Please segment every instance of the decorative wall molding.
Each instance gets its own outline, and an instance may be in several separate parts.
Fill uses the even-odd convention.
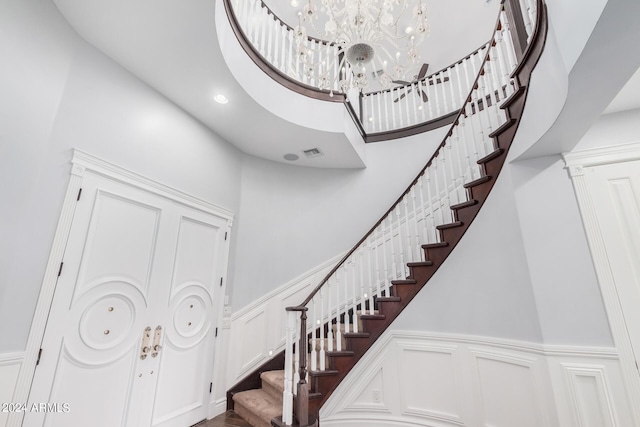
[[[625,144],[576,151],[563,154],[564,161],[573,177],[574,169],[578,176],[582,174],[582,168],[592,166],[610,164],[640,159],[640,142]]]
[[[359,362],[322,408],[320,415],[324,426],[369,426],[377,427],[422,426],[441,427],[445,426],[540,427],[592,426],[573,421],[570,414],[577,412],[570,397],[573,386],[585,406],[607,404],[602,408],[611,408],[618,426],[628,425],[632,418],[630,401],[623,385],[624,379],[616,350],[612,348],[555,346],[512,340],[456,334],[390,330],[383,334],[366,355]],[[381,384],[371,381],[381,371],[384,376],[384,411],[372,411],[370,407],[376,404],[373,389]],[[567,375],[595,378],[596,391],[580,395],[582,384],[576,386],[567,380]],[[410,369],[415,375],[409,376],[401,372],[405,359],[410,352],[413,365]],[[430,382],[426,387],[441,391],[443,395],[431,397],[425,386],[426,376]],[[416,397],[408,401],[409,394]],[[593,396],[599,396],[596,402]]]
[[[24,353],[20,352],[13,353],[8,353],[0,354],[0,403],[16,403],[14,395],[18,377],[24,358]],[[5,426],[9,413],[3,412],[0,407],[0,426]]]
[[[582,426],[596,425],[604,427],[612,427],[622,425],[617,422],[617,416],[612,403],[611,393],[605,367],[601,365],[590,365],[570,363],[561,363],[564,373],[564,378],[567,385],[569,397],[570,398],[573,418],[575,425]],[[589,384],[581,384],[579,380],[581,378],[592,379],[592,390],[585,390]],[[586,400],[589,395],[596,398],[596,406]]]
[[[637,160],[640,160],[640,142],[630,144],[618,145],[572,152],[563,154],[565,163],[569,170],[583,223],[607,315],[615,344],[620,356],[620,362],[625,378],[624,382],[630,399],[636,402],[640,402],[640,380],[633,351],[626,327],[623,311],[619,300],[615,282],[592,194],[584,168]],[[640,425],[640,405],[633,405],[632,409],[635,425]]]
[[[284,348],[284,335],[285,307],[300,303],[313,287],[317,285],[336,263],[342,258],[344,254],[340,254],[302,274],[254,301],[231,315],[231,322],[228,351],[226,355],[226,362],[218,365],[218,370],[226,370],[218,378],[226,378],[226,390],[252,371],[256,367],[260,365]],[[248,341],[246,337],[256,337]]]

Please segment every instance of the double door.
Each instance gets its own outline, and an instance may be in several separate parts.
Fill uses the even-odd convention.
[[[221,282],[226,265],[228,219],[171,197],[90,172],[83,177],[81,197],[77,204],[43,340],[41,359],[34,376],[24,426],[189,426],[207,417],[210,397],[210,381],[213,364],[216,325],[221,298]],[[41,403],[49,404],[42,411],[34,410]]]

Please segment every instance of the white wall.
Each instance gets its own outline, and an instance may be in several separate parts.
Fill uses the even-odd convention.
[[[242,190],[240,208],[237,218],[237,239],[232,250],[237,261],[233,274],[233,304],[235,309],[241,308],[291,279],[355,245],[397,199],[426,163],[447,131],[447,127],[408,139],[368,144],[365,148],[368,168],[356,170],[303,168],[276,163],[248,156],[244,159],[242,169]]]
[[[562,161],[559,156],[550,156],[511,163],[507,166],[512,170],[512,183],[517,205],[517,215],[519,219],[523,241],[544,342],[550,344],[593,345],[609,346],[613,344],[609,327],[593,265],[571,181]]]
[[[640,109],[635,109],[602,115],[593,125],[578,143],[573,151],[579,151],[594,148],[626,144],[640,141],[640,113]]]
[[[452,253],[427,284],[390,327],[394,330],[421,330],[497,337],[535,342],[542,342],[535,301],[531,285],[529,269],[527,265],[513,191],[510,184],[509,169],[504,168],[482,209]]]
[[[5,65],[0,69],[0,116],[2,121],[0,134],[2,186],[2,233],[0,281],[0,352],[23,351],[70,171],[71,148],[75,147],[195,196],[234,211],[239,209],[240,162],[242,154],[173,104],[78,38],[68,27],[51,2],[11,0],[0,3],[0,54]]]

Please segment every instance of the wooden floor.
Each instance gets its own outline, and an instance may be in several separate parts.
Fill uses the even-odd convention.
[[[251,427],[251,425],[245,421],[239,416],[232,411],[228,411],[210,420],[200,423],[195,426],[199,427]]]

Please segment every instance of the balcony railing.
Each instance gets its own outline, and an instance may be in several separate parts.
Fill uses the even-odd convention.
[[[326,41],[302,35],[275,15],[262,0],[224,0],[232,27],[241,45],[257,65],[278,82],[291,89],[308,96],[328,101],[345,102],[365,141],[370,142],[398,138],[426,131],[452,122],[462,106],[487,52],[488,43],[448,67],[409,84],[386,90],[360,94],[359,99],[348,99],[339,86],[339,82],[351,70],[339,68],[338,48]],[[492,37],[491,43],[498,46],[491,51],[502,58],[505,67],[513,67],[519,50],[509,46],[509,33],[506,28],[501,28],[497,37]],[[519,19],[523,21],[530,38],[533,15],[533,0],[519,0],[524,13]],[[302,61],[298,55],[296,46],[299,41],[303,41],[308,61]]]

